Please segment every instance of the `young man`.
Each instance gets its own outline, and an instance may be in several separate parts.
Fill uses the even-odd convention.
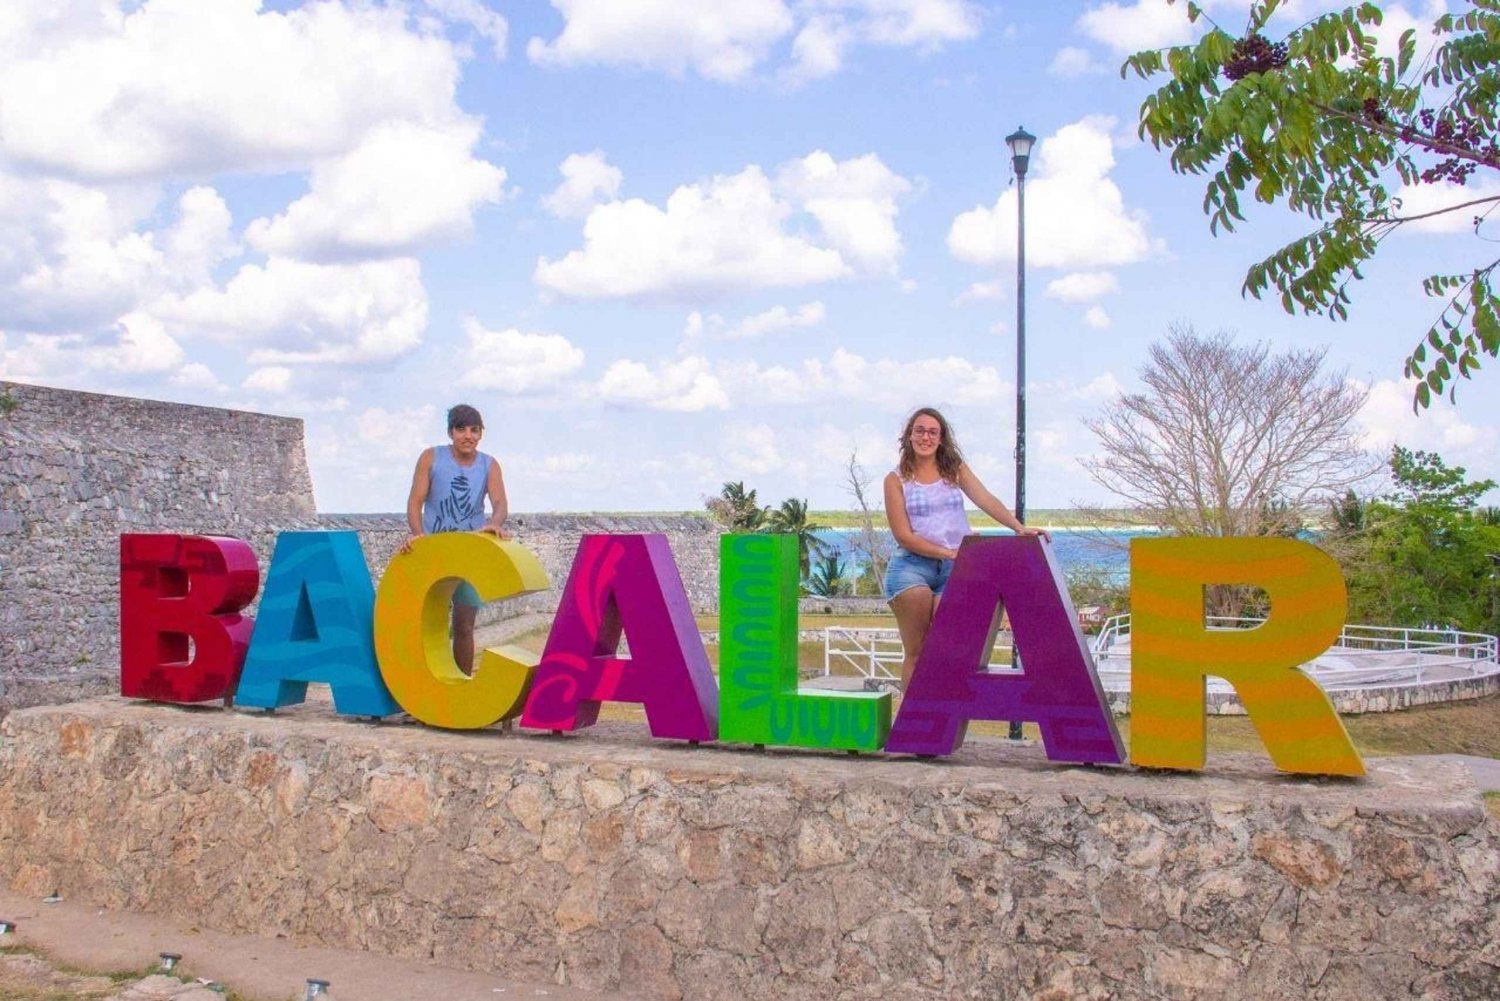
[[[509,512],[499,462],[477,449],[483,434],[483,421],[476,408],[461,403],[448,410],[447,421],[450,444],[425,448],[417,462],[407,504],[407,517],[410,534],[400,551],[409,552],[412,539],[425,534],[453,531],[487,531],[507,540],[510,536],[504,525]],[[472,674],[474,663],[474,627],[476,612],[481,603],[475,589],[464,581],[454,594],[452,616],[452,642],[455,661],[463,673]],[[484,498],[488,496],[492,513],[487,520],[484,514]]]

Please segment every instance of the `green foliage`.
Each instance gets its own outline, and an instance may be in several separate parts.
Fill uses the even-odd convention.
[[[1342,562],[1350,588],[1350,621],[1409,626],[1435,625],[1494,634],[1500,631],[1500,527],[1485,509],[1474,509],[1478,498],[1496,485],[1488,480],[1469,482],[1463,467],[1448,467],[1438,455],[1396,447],[1391,454],[1391,470],[1396,490],[1386,497],[1362,502],[1359,520],[1335,515],[1328,537],[1329,547]]]
[[[796,535],[798,543],[800,578],[808,581],[811,555],[823,553],[824,546],[814,533],[828,527],[811,521],[806,499],[785,499],[777,508],[761,507],[757,501],[757,490],[747,490],[742,481],[725,482],[719,495],[705,499],[705,506],[712,516],[730,532],[741,533],[763,532]]]
[[[790,534],[797,537],[801,578],[806,580],[809,574],[810,558],[812,553],[823,554],[823,544],[814,533],[827,527],[810,522],[806,500],[790,498],[783,501],[779,507],[770,511],[763,531],[780,534]]]
[[[1169,77],[1141,106],[1139,132],[1159,149],[1167,149],[1174,172],[1208,176],[1203,205],[1212,233],[1231,232],[1245,217],[1243,199],[1280,203],[1316,222],[1316,228],[1248,269],[1242,292],[1258,297],[1273,293],[1285,309],[1346,320],[1354,282],[1387,236],[1409,221],[1450,212],[1472,212],[1475,237],[1500,202],[1500,197],[1464,198],[1455,192],[1452,207],[1420,216],[1403,216],[1394,185],[1446,181],[1462,185],[1474,172],[1500,177],[1500,0],[1462,0],[1468,10],[1438,17],[1420,47],[1417,32],[1404,32],[1395,57],[1377,55],[1373,30],[1383,22],[1381,7],[1367,2],[1315,16],[1273,44],[1261,34],[1283,0],[1255,0],[1243,31],[1233,35],[1217,25],[1195,3],[1185,3],[1185,17],[1211,25],[1197,43],[1133,54],[1122,65],[1122,76]],[[1427,294],[1445,301],[1436,320],[1410,353],[1404,370],[1418,381],[1413,405],[1423,407],[1479,368],[1481,357],[1500,355],[1500,303],[1493,280],[1499,260],[1480,260],[1467,272],[1429,276],[1422,285]]]
[[[743,481],[725,482],[718,496],[705,499],[705,506],[711,515],[731,532],[754,532],[763,531],[769,510],[759,506],[756,499],[756,489],[746,490]]]
[[[19,405],[19,401],[6,390],[0,390],[0,417],[8,417]]]
[[[816,562],[807,578],[806,588],[810,594],[822,597],[831,597],[849,594],[854,583],[849,577],[850,566],[836,554],[824,552],[819,554]]]

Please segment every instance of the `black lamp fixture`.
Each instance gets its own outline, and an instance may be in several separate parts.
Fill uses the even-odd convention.
[[[1030,153],[1036,141],[1036,136],[1029,133],[1023,127],[1019,127],[1017,131],[1006,137],[1006,143],[1010,150],[1012,155],[1014,170],[1018,178],[1024,178],[1028,169]]]

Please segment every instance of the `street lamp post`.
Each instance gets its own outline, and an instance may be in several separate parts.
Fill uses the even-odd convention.
[[[1005,140],[1010,150],[1018,193],[1017,257],[1016,386],[1015,502],[1013,511],[1017,519],[1024,522],[1025,514],[1025,467],[1026,461],[1025,406],[1026,377],[1025,364],[1025,218],[1024,185],[1030,154],[1037,139],[1021,126]],[[1022,738],[1022,724],[1018,721],[1010,721],[1009,739],[1018,740]],[[1013,658],[1019,666],[1019,654],[1013,648]]]

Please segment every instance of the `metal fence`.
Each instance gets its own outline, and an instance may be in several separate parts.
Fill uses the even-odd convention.
[[[1346,624],[1332,648],[1302,667],[1325,689],[1361,688],[1376,685],[1421,684],[1428,681],[1453,680],[1495,674],[1500,668],[1496,636],[1438,627],[1398,627]],[[1107,689],[1128,690],[1131,624],[1129,614],[1109,618],[1092,646],[1101,681]],[[1206,621],[1210,630],[1254,629],[1266,620],[1254,618],[1211,617]],[[1217,679],[1210,679],[1210,689],[1225,685]]]
[[[824,648],[824,676],[836,674],[851,674],[875,681],[899,680],[904,648],[896,628],[827,627],[823,630]],[[1009,644],[997,643],[989,667],[993,670],[1009,670],[1011,650]]]

